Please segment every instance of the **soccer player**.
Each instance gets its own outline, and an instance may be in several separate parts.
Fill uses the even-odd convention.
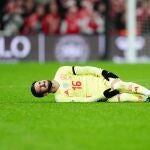
[[[49,94],[50,93],[54,93],[56,102],[124,102],[128,101],[135,102],[145,102],[150,101],[150,90],[142,86],[135,83],[122,81],[118,76],[112,73],[100,68],[89,66],[61,66],[57,71],[53,80],[47,80],[35,81],[31,86],[31,90],[32,94],[36,97],[43,97]]]

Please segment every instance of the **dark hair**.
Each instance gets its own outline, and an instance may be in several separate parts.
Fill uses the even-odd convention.
[[[34,81],[31,86],[31,92],[33,96],[38,97],[39,97],[39,98],[44,96],[43,93],[37,93],[34,86],[37,81]]]

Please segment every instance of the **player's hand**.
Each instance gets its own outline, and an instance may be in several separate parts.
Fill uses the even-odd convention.
[[[119,92],[118,90],[112,90],[111,92],[111,88],[108,89],[103,92],[103,93],[106,98],[110,98],[120,93]]]
[[[103,70],[102,73],[103,77],[108,81],[109,81],[109,78],[117,78],[119,77],[111,72],[109,72],[105,70]]]

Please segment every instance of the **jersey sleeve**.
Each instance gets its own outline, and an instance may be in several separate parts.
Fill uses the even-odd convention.
[[[77,75],[92,75],[97,77],[101,77],[102,75],[102,73],[103,69],[95,67],[89,66],[82,66],[84,67],[80,66],[73,66],[72,69],[74,74]]]
[[[77,75],[90,75],[98,77],[101,77],[102,75],[102,73],[103,69],[91,66],[62,66],[64,67],[60,67],[57,72],[58,75],[60,72],[65,72],[66,74]]]

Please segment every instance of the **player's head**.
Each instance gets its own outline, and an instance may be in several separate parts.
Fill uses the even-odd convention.
[[[52,83],[50,80],[39,80],[41,81],[36,81],[32,83],[31,88],[31,93],[34,95],[32,96],[39,97],[43,97],[49,93],[51,93]]]

